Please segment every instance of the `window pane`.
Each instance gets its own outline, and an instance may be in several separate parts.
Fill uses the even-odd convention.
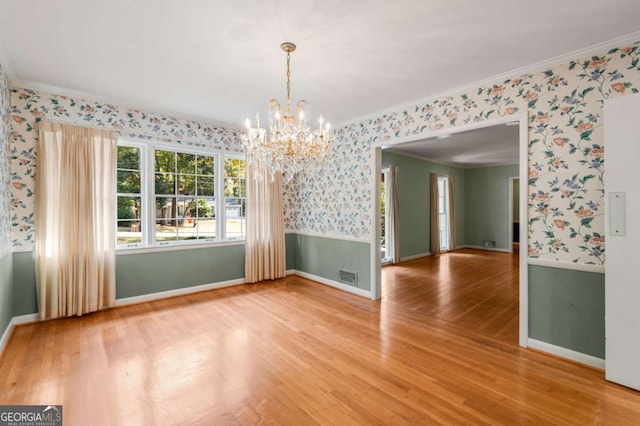
[[[234,177],[245,177],[245,160],[241,159],[226,158],[224,161],[225,175],[227,177],[233,178]]]
[[[176,152],[156,150],[155,153],[155,172],[176,172],[176,163],[175,165],[176,157]]]
[[[178,179],[177,186],[179,194],[190,195],[195,195],[196,179],[195,175],[191,175],[179,174]]]
[[[118,220],[117,227],[117,244],[140,244],[142,241],[142,225],[140,220],[135,221],[125,220]]]
[[[214,157],[198,155],[197,160],[197,166],[196,173],[202,175],[214,175],[214,166],[215,164]]]
[[[170,173],[156,173],[155,178],[155,194],[174,194],[175,190],[174,185],[174,174]]]
[[[202,218],[215,218],[215,199],[209,199],[201,198],[197,200],[196,209],[196,214],[192,215],[195,217]]]
[[[119,145],[117,149],[117,168],[121,169],[140,170],[140,149],[136,147],[123,146]]]
[[[211,239],[216,238],[216,219],[197,219],[198,239]]]
[[[168,218],[170,219],[160,220],[156,221],[155,238],[157,242],[174,241],[177,239],[177,228],[174,224],[178,221],[175,219]]]
[[[187,174],[196,174],[196,155],[194,154],[181,153],[177,153],[177,172]]]
[[[141,189],[140,180],[140,171],[129,171],[117,170],[117,192],[122,193],[140,193],[140,187]]]
[[[198,176],[198,181],[197,188],[198,186],[197,194],[205,196],[215,196],[215,181],[213,177],[206,176]]]
[[[166,219],[178,216],[177,215],[177,199],[173,197],[156,197],[156,219]]]
[[[187,219],[180,222],[180,226],[177,228],[178,234],[177,240],[194,240],[198,238],[198,232],[196,222],[198,222],[194,219]]]
[[[245,225],[246,227],[245,219],[240,217],[234,218],[227,217],[225,226],[226,238],[231,240],[238,239],[243,239],[245,236]]]
[[[120,220],[139,220],[141,216],[141,197],[137,197],[117,196],[117,218]]]

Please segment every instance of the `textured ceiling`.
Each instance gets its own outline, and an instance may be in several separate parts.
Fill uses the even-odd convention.
[[[292,57],[292,95],[295,100],[302,98],[310,100],[312,113],[320,113],[336,124],[458,87],[635,32],[639,29],[640,0],[539,0],[527,2],[508,0],[467,1],[463,0],[304,0],[292,1],[128,0],[5,0],[0,3],[0,48],[17,84],[53,88],[65,94],[86,94],[124,104],[239,126],[247,116],[266,111],[266,102],[273,97],[285,97],[285,56],[278,47],[285,39],[299,45]]]

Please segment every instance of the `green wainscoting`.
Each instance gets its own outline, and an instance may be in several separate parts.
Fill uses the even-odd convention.
[[[120,251],[116,257],[116,298],[121,299],[202,285],[244,278],[244,244],[226,246],[189,248],[184,250],[160,251],[137,253]],[[19,252],[13,254],[13,316],[38,313],[35,280],[35,264],[32,252]]]
[[[367,291],[371,290],[370,253],[370,244],[365,242],[344,240],[327,237],[313,236],[298,234],[288,234],[287,244],[294,243],[294,270],[310,274],[330,280],[339,282],[339,270],[343,270],[358,273],[358,282],[356,288]],[[291,246],[287,245],[287,250]]]
[[[116,261],[116,298],[120,299],[191,287],[201,285],[240,279],[244,278],[244,245],[238,245],[211,247],[206,247],[182,250],[124,254],[118,254]]]
[[[9,324],[13,316],[12,305],[12,286],[13,276],[12,253],[8,250],[0,259],[0,337],[3,335]]]
[[[605,358],[605,301],[604,274],[546,267],[529,264],[529,337],[533,339],[603,359]]]
[[[13,307],[12,316],[19,316],[37,313],[38,309],[35,275],[35,261],[33,252],[15,252],[13,255]]]

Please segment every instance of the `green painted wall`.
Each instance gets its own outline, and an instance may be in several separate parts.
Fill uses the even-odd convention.
[[[170,251],[118,254],[116,258],[116,298],[120,299],[207,284],[244,278],[244,245],[228,246],[198,248]],[[12,316],[38,313],[35,281],[35,264],[32,252],[13,253],[13,305]]]
[[[295,234],[295,269],[301,271],[335,281],[339,281],[338,270],[341,269],[359,274],[357,288],[369,291],[371,287],[370,260],[370,243],[350,241],[314,236]]]
[[[244,278],[244,245],[228,246],[199,248],[171,251],[163,251],[133,254],[118,254],[116,261],[116,297],[120,299],[207,284]]]
[[[463,169],[457,168],[409,157],[382,150],[382,167],[392,165],[399,167],[398,176],[398,188],[400,227],[400,254],[402,258],[431,252],[430,243],[430,199],[429,190],[430,173],[435,172],[442,176],[453,176],[454,186],[454,204],[456,219],[457,245],[464,245],[465,225],[465,177]]]
[[[504,166],[469,169],[464,170],[465,180],[464,190],[465,194],[465,245],[482,246],[484,240],[495,241],[495,248],[510,249],[509,230],[512,225],[509,222],[509,210],[511,206],[509,202],[509,177],[516,177],[520,174],[518,165]]]
[[[605,301],[604,274],[529,265],[529,337],[538,340],[603,359],[605,358]]]
[[[297,234],[293,233],[286,233],[285,236],[286,258],[286,270],[290,270],[295,269],[295,253],[297,249]]]
[[[38,312],[37,296],[35,280],[35,260],[32,252],[17,252],[13,254],[13,268],[14,272],[13,281],[13,307],[12,316],[18,316],[36,313]]]
[[[13,277],[12,254],[10,251],[0,258],[0,337],[2,336],[9,324],[13,316],[12,309],[12,281]]]

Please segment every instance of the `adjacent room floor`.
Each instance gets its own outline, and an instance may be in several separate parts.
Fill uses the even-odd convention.
[[[487,259],[478,262],[477,279],[472,284],[458,285],[457,257],[477,255],[471,250],[385,268],[384,300],[375,302],[294,276],[263,284],[232,287],[104,311],[78,318],[17,326],[0,360],[0,404],[63,404],[65,425],[244,424],[461,424],[636,424],[640,416],[640,393],[605,381],[603,372],[517,346],[517,311],[507,299],[518,297],[510,261],[494,267]],[[499,309],[484,307],[483,299]]]
[[[519,257],[515,254],[469,249],[460,249],[437,257],[429,256],[382,268],[382,293],[385,303],[394,305],[398,308],[408,309],[436,319],[456,324],[484,335],[509,343],[518,344],[519,308]]]

